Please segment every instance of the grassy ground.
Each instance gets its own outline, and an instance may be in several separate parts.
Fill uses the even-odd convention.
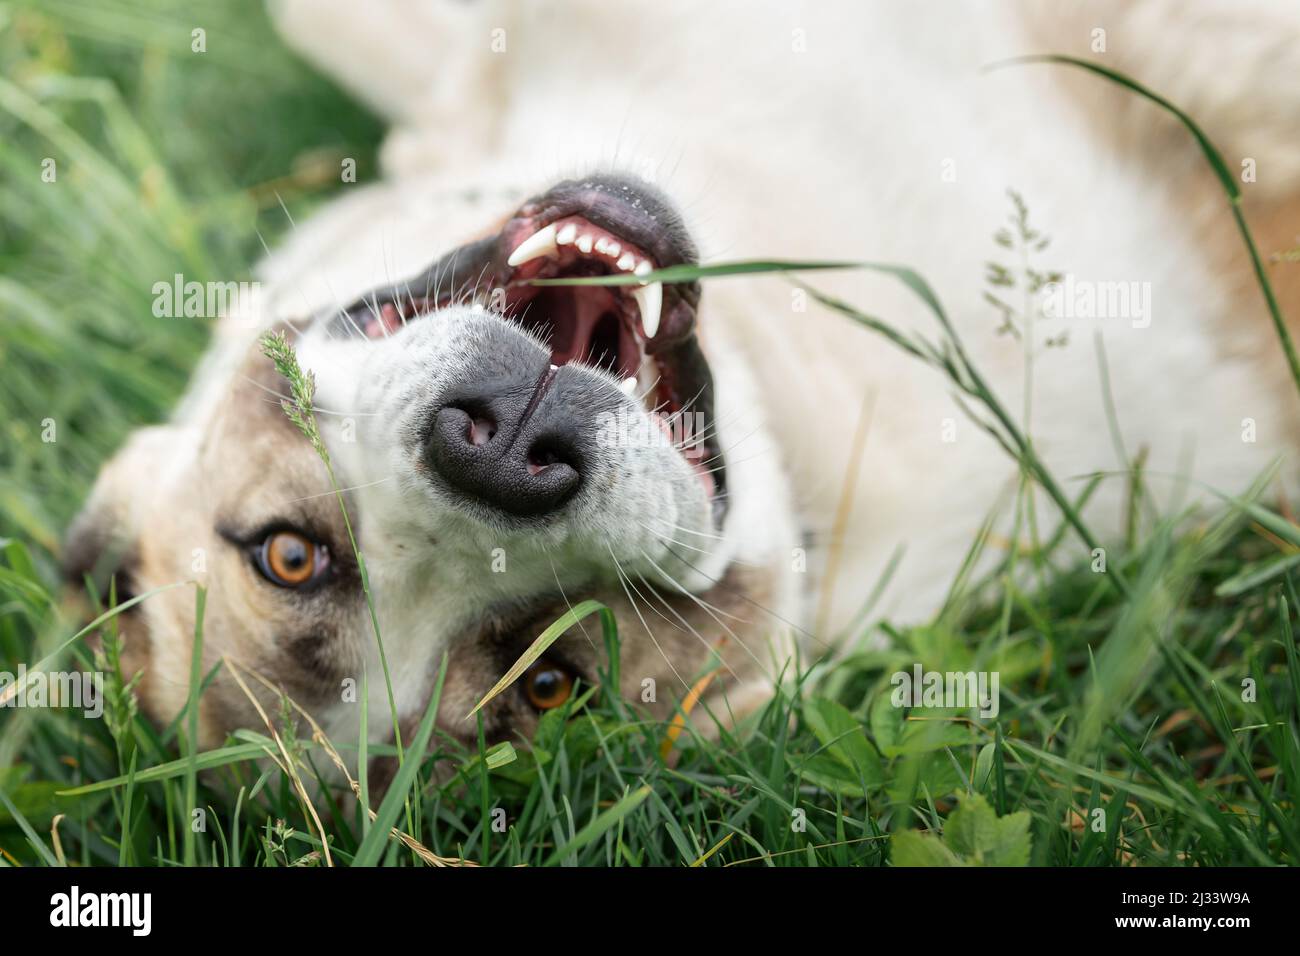
[[[466,753],[433,731],[424,747],[453,771],[443,783],[430,779],[432,760],[416,761],[370,820],[344,792],[305,808],[290,773],[258,759],[271,750],[308,780],[331,765],[328,749],[272,714],[282,740],[246,731],[213,753],[192,755],[185,722],[157,729],[135,713],[129,687],[111,678],[105,720],[87,721],[63,711],[0,711],[0,860],[7,864],[434,864],[456,859],[488,864],[851,865],[1030,862],[1055,865],[1192,865],[1295,863],[1300,855],[1300,674],[1293,631],[1298,527],[1258,503],[1276,503],[1266,476],[1216,513],[1155,513],[1136,468],[1130,483],[1128,540],[1110,544],[1105,574],[1065,558],[1087,527],[1024,529],[1021,549],[973,541],[970,566],[985,548],[1000,554],[994,574],[961,574],[942,613],[929,625],[900,630],[866,612],[836,662],[804,661],[748,734],[711,743],[643,718],[610,693],[547,715],[534,741]],[[161,2],[0,3],[0,623],[0,671],[32,663],[77,632],[59,613],[54,558],[58,537],[103,459],[132,427],[164,417],[208,335],[201,321],[151,317],[151,286],[158,277],[237,278],[288,225],[277,195],[297,213],[329,197],[341,155],[357,157],[362,180],[372,173],[378,123],[279,50],[256,3],[241,0],[203,8],[209,53],[190,53],[192,18]],[[998,671],[1002,705],[996,720],[975,720],[970,711],[902,710],[890,704],[890,675],[919,661],[929,670]],[[948,351],[897,341],[919,361],[940,360],[976,403],[981,385]],[[1025,463],[1025,487],[1052,482],[1005,428],[1000,435]],[[65,668],[96,666],[79,639],[64,652]],[[889,651],[860,650],[881,631],[890,636]],[[41,181],[44,159],[55,159],[56,182]]]

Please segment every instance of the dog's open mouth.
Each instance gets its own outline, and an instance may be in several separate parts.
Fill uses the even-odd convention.
[[[612,373],[624,393],[642,402],[694,470],[714,503],[716,520],[722,519],[725,486],[722,458],[714,435],[712,377],[695,336],[700,288],[696,282],[664,284],[647,280],[625,285],[548,286],[534,284],[536,280],[591,277],[619,274],[641,277],[661,268],[696,262],[696,251],[671,205],[654,190],[638,182],[614,177],[563,182],[523,205],[495,235],[461,247],[438,261],[429,271],[393,288],[367,296],[340,316],[356,332],[375,338],[394,333],[404,324],[453,303],[471,300],[490,304],[544,342],[556,367],[575,362]]]
[[[625,273],[644,276],[657,266],[645,251],[580,215],[569,215],[542,227],[521,240],[506,262],[512,271],[506,287],[508,311],[519,316],[522,324],[550,345],[553,364],[560,366],[574,360],[605,369],[619,377],[629,391],[636,387],[647,345],[658,333],[662,316],[663,285],[657,282],[636,286],[589,286],[540,288],[528,284],[532,279],[573,278]]]

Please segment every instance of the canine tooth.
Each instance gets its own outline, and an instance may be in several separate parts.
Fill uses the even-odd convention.
[[[520,243],[511,254],[507,261],[509,266],[516,267],[536,258],[554,253],[556,246],[556,226],[552,224],[539,230]]]
[[[618,268],[624,271],[632,271],[635,264],[635,260],[631,254],[625,254],[620,258],[619,258],[616,264]]]
[[[662,303],[662,283],[656,282],[634,290],[632,293],[637,302],[641,315],[642,326],[647,338],[654,338],[659,326]]]
[[[586,254],[591,252],[593,248],[593,238],[589,235],[583,235],[578,238],[575,243],[577,247],[582,253]]]
[[[635,275],[642,276],[654,270],[651,264],[648,260],[643,260],[637,264],[634,270],[633,269]]]
[[[556,241],[557,245],[567,245],[573,242],[576,237],[577,229],[575,223],[566,223],[558,232],[556,236]]]
[[[621,391],[625,394],[630,396],[634,393],[637,386],[637,379],[634,377],[629,377],[622,381],[619,386]]]

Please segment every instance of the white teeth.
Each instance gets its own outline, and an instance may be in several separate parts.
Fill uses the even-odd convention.
[[[591,252],[593,248],[593,238],[589,235],[583,235],[576,240],[576,246],[582,253],[586,254]]]
[[[638,304],[641,315],[642,326],[647,339],[654,338],[659,326],[662,303],[662,283],[656,282],[634,290],[632,293]]]
[[[556,236],[556,241],[557,245],[567,245],[573,242],[576,237],[577,232],[576,225],[572,223],[568,223],[559,230]]]
[[[643,260],[638,263],[633,271],[637,276],[643,276],[654,270],[651,264],[648,260]]]
[[[622,247],[616,242],[608,241],[606,245],[605,252],[609,257],[618,257]]]
[[[507,261],[509,266],[516,267],[541,256],[549,255],[556,250],[556,226],[552,224],[539,230],[520,243],[511,254]]]
[[[620,383],[620,390],[626,395],[631,395],[634,393],[637,386],[637,379],[634,377],[629,377]]]
[[[594,247],[596,251],[607,255],[608,247],[608,240],[604,237],[600,237],[595,242]]]
[[[632,271],[635,265],[635,260],[631,254],[625,254],[620,258],[619,258],[616,264],[618,269],[625,271]]]

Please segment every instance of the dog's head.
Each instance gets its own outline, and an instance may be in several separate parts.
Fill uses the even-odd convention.
[[[786,626],[769,613],[789,551],[747,549],[756,519],[783,524],[774,504],[736,484],[726,442],[730,430],[700,338],[701,290],[695,283],[644,282],[646,272],[695,262],[696,250],[673,208],[655,189],[609,175],[563,183],[526,202],[487,236],[442,256],[423,273],[316,316],[273,316],[316,385],[314,411],[327,456],[313,448],[280,406],[291,386],[255,343],[221,376],[221,399],[173,424],[142,431],[107,468],[70,536],[66,559],[74,582],[90,571],[116,572],[119,599],[192,577],[205,587],[204,672],[225,655],[262,674],[340,733],[358,725],[357,688],[368,678],[371,728],[383,728],[388,708],[377,630],[402,719],[422,714],[445,653],[449,663],[439,720],[446,729],[469,737],[468,711],[548,624],[583,599],[595,598],[615,610],[621,637],[622,690],[662,715],[709,669],[720,669],[715,688],[756,688],[781,665],[771,642],[785,646]],[[162,720],[177,712],[186,698],[195,617],[193,592],[179,588],[152,596],[124,616],[128,666],[142,669],[144,703]],[[608,660],[594,617],[571,629],[521,681],[485,710],[489,738],[528,731],[538,712],[564,703],[576,682],[593,683]],[[249,702],[226,676],[218,676],[202,707],[206,739],[258,721]],[[535,280],[636,276],[631,285],[545,285]]]

